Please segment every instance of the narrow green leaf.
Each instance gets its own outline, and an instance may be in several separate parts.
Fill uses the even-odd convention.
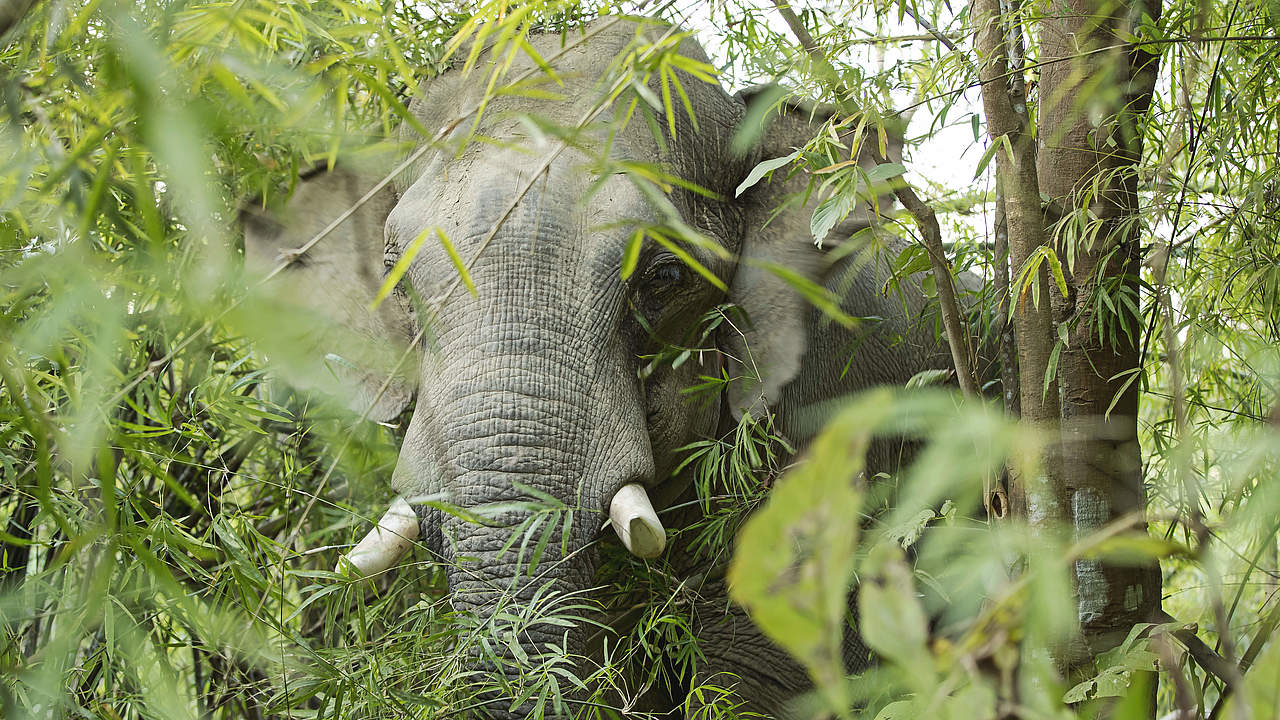
[[[978,163],[974,176],[975,179],[982,176],[984,171],[994,156],[995,152],[999,146],[998,143],[992,142],[985,150]]]
[[[682,105],[690,122],[694,132],[698,132],[699,128],[698,121],[692,103],[685,90],[678,76],[672,71],[671,78],[671,82],[681,100]]]
[[[478,295],[476,287],[471,278],[466,265],[443,230],[439,228],[435,228],[440,241],[461,279],[473,297]]]
[[[903,549],[899,545],[881,544],[874,547],[863,565],[858,598],[859,630],[868,647],[881,656],[915,672],[927,673],[930,658],[925,645],[928,634],[927,620],[917,598],[910,572],[902,558]]]
[[[727,292],[727,286],[706,267],[686,251],[660,233],[651,233],[652,238],[675,255],[698,273],[714,286],[722,291]]]
[[[790,268],[781,264],[751,260],[751,264],[764,268],[781,279],[798,292],[810,303],[819,309],[828,317],[845,328],[855,328],[859,323],[859,319],[848,314],[841,308],[840,299],[828,289]]]
[[[899,163],[894,163],[889,162],[879,164],[867,171],[864,179],[868,186],[873,187],[883,183],[890,179],[904,175],[907,172],[905,166]]]
[[[1061,351],[1064,346],[1063,342],[1056,342],[1047,363],[1044,378],[1044,383],[1042,391],[1042,399],[1046,397],[1049,389],[1056,375],[1060,355]]]
[[[420,232],[409,245],[405,252],[397,261],[388,274],[375,297],[369,305],[369,310],[375,310],[393,290],[417,256],[423,244],[433,228],[429,227]]]
[[[1109,383],[1123,376],[1127,376],[1123,384],[1116,392],[1113,396],[1104,414],[1104,419],[1109,420],[1111,412],[1119,401],[1124,395],[1128,389],[1141,375],[1142,368],[1132,368],[1121,372],[1110,378]]]
[[[644,229],[637,229],[632,234],[624,251],[621,267],[621,279],[626,280],[634,273],[645,234]]]
[[[801,154],[802,150],[798,150],[786,156],[766,160],[761,162],[754,167],[737,187],[735,191],[735,197],[739,196],[745,191],[759,182],[765,174],[787,165],[797,159]]]
[[[665,114],[670,135],[674,139],[676,138],[675,111],[672,101],[669,78],[670,70],[665,65],[659,71],[662,102],[662,109]]]
[[[1052,248],[1044,245],[1045,256],[1050,268],[1051,273],[1063,298],[1068,297],[1068,290],[1062,267],[1058,257]]]

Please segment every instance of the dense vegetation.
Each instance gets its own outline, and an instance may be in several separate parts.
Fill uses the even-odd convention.
[[[643,11],[696,29],[734,86],[776,79],[790,92],[882,118],[916,107],[906,158],[933,133],[972,127],[963,176],[941,184],[909,177],[942,221],[947,263],[931,263],[915,216],[902,212],[890,229],[923,242],[895,259],[902,274],[924,273],[936,293],[941,271],[982,273],[989,280],[969,329],[992,342],[1040,327],[1042,354],[1020,345],[1022,407],[934,390],[883,389],[849,401],[797,467],[779,468],[766,421],[687,449],[706,485],[734,491],[685,542],[714,559],[767,630],[808,666],[820,690],[808,700],[814,717],[1148,717],[1181,709],[1187,717],[1278,718],[1280,531],[1275,385],[1280,373],[1280,174],[1280,4],[1247,0],[1171,0],[1162,9],[1097,4],[1098,15],[1121,18],[1112,35],[1151,72],[1148,109],[1132,105],[1133,80],[1105,63],[1080,67],[1064,95],[1046,95],[1042,69],[1068,65],[1042,45],[1042,28],[1061,17],[1061,3],[797,3],[793,13],[757,3],[386,2],[52,0],[29,7],[0,38],[0,715],[11,718],[454,717],[489,689],[542,710],[615,717],[614,705],[650,684],[675,686],[701,658],[688,618],[690,588],[653,563],[606,548],[606,565],[628,582],[592,597],[548,598],[481,627],[450,608],[439,564],[422,551],[370,585],[330,572],[336,558],[385,508],[403,422],[375,424],[271,382],[257,347],[268,312],[243,273],[237,215],[242,204],[287,197],[301,170],[342,157],[389,153],[417,83],[443,70],[477,33],[506,43],[535,27],[565,30],[601,11]],[[1070,374],[1124,344],[1135,362],[1089,389],[1096,410],[1064,417],[1095,422],[1133,395],[1141,453],[1131,471],[1146,504],[1090,527],[1071,516],[1046,517],[1035,488],[1078,466],[1041,401],[1079,398]],[[1126,160],[1096,174],[1084,196],[1101,198],[1128,182],[1134,202],[1110,216],[1085,200],[1069,208],[1032,194],[1043,243],[1019,258],[1014,165],[1065,140],[1040,134],[1044,103],[1102,129],[1087,141]],[[579,623],[601,604],[628,618],[631,631],[598,635],[605,661],[585,675],[575,658],[547,656],[515,683],[460,671],[464,656],[506,644],[529,622]],[[1093,633],[1076,592],[1090,568],[1149,568],[1158,559],[1164,616],[1123,619],[1120,636]],[[872,433],[906,430],[928,441],[914,464],[892,479],[892,499],[849,484]],[[836,208],[858,185],[857,168],[840,167],[826,133],[776,172],[810,172]],[[863,677],[846,679],[829,646],[847,619],[843,597],[857,576],[861,636],[882,661]],[[510,552],[536,555],[569,509],[547,497],[514,532]],[[1023,134],[991,125],[991,66],[1002,52]],[[795,558],[772,552],[782,534],[808,528],[828,551]],[[737,715],[716,683],[686,690],[711,718]],[[1118,266],[1093,240],[1116,235],[1131,251]],[[1111,56],[1082,43],[1061,57]],[[802,582],[770,584],[798,562]],[[680,103],[680,92],[640,102]]]

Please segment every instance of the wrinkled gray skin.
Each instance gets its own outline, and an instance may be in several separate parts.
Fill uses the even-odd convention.
[[[614,492],[626,483],[644,483],[659,509],[688,490],[689,478],[670,478],[679,446],[726,431],[745,408],[774,410],[781,430],[800,448],[821,424],[820,401],[878,384],[900,385],[920,370],[949,366],[932,332],[907,320],[899,297],[884,298],[885,265],[827,261],[831,247],[873,221],[868,208],[858,208],[817,250],[807,227],[816,200],[787,209],[765,226],[778,205],[805,186],[805,179],[784,180],[782,171],[734,200],[734,189],[758,161],[787,154],[810,139],[820,121],[793,107],[743,156],[728,149],[749,100],[683,75],[698,123],[698,131],[678,112],[676,136],[660,145],[639,118],[612,140],[611,158],[663,163],[673,174],[721,194],[716,201],[679,190],[669,196],[685,222],[732,253],[730,261],[700,250],[696,256],[731,287],[728,296],[751,320],[719,338],[733,383],[720,406],[686,402],[679,393],[701,374],[717,374],[720,359],[709,354],[640,381],[638,356],[660,347],[635,317],[640,313],[663,339],[678,339],[725,296],[656,244],[646,243],[634,274],[624,282],[619,269],[634,222],[660,219],[628,177],[615,173],[583,204],[593,177],[588,153],[567,149],[536,175],[558,143],[531,139],[516,115],[527,112],[559,124],[577,124],[598,96],[597,79],[639,32],[656,39],[670,28],[609,19],[594,22],[589,41],[554,60],[564,87],[550,86],[564,101],[497,98],[486,109],[480,132],[512,144],[473,143],[430,153],[282,275],[299,303],[320,309],[335,320],[330,332],[308,336],[313,357],[329,356],[326,373],[295,373],[294,383],[340,394],[373,419],[391,419],[418,397],[392,483],[405,498],[443,493],[463,508],[527,498],[516,484],[537,488],[579,509],[566,556],[550,546],[535,583],[517,573],[516,552],[498,553],[510,530],[478,526],[436,511],[422,512],[425,542],[446,560],[454,607],[487,619],[504,592],[525,601],[542,581],[565,593],[593,587],[597,568],[600,533]],[[760,634],[740,610],[725,611],[723,585],[704,587],[694,613],[707,658],[699,679],[733,687],[751,710],[783,716],[786,700],[808,686],[804,672]],[[342,168],[305,179],[282,214],[246,220],[246,252],[251,265],[274,267],[285,250],[300,246],[382,177],[387,170]],[[433,132],[480,99],[483,66],[467,77],[454,70],[428,83],[411,110]],[[784,264],[838,292],[849,314],[884,318],[850,332],[826,321],[781,279],[740,258]],[[438,226],[471,266],[476,296],[457,284],[458,274],[435,235],[425,242],[405,277],[410,293],[390,297],[374,314],[365,309],[389,268],[420,234]],[[546,643],[567,643],[571,653],[585,652],[585,630],[536,625],[520,638],[531,656]],[[394,356],[411,341],[427,313],[434,313],[408,366],[378,395]],[[533,39],[541,56],[551,59],[562,47],[559,35]],[[851,668],[866,660],[856,637],[848,640]],[[891,469],[887,446],[871,458],[872,469]],[[686,39],[680,52],[705,61],[701,47]],[[918,316],[924,300],[908,291],[907,310]],[[501,223],[513,200],[533,177],[532,186]],[[604,141],[597,132],[583,140],[596,152]],[[854,344],[858,348],[848,372],[842,372]]]

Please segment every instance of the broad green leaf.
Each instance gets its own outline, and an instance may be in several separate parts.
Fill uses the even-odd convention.
[[[925,644],[928,633],[927,618],[918,600],[915,587],[899,546],[884,544],[873,549],[862,569],[858,593],[859,631],[870,649],[885,658],[920,673],[928,672],[930,661]]]
[[[905,387],[910,388],[922,387],[940,384],[947,382],[954,374],[954,370],[950,369],[927,369],[914,374],[907,382]]]
[[[764,632],[805,666],[831,708],[844,716],[848,707],[843,678],[842,640],[854,570],[860,520],[861,494],[855,483],[864,463],[872,432],[891,406],[887,390],[870,393],[837,415],[811,446],[807,460],[778,481],[765,505],[750,517],[739,534],[728,576],[731,597],[745,607]]]
[[[911,700],[898,700],[890,703],[882,708],[875,717],[875,720],[915,720],[920,717],[920,708],[918,702]]]
[[[815,209],[811,221],[811,232],[815,243],[819,248],[833,227],[849,215],[858,199],[856,194],[845,189],[837,189],[833,195],[824,201]]]
[[[903,176],[906,172],[906,167],[898,163],[887,162],[879,164],[865,172],[865,182],[873,189],[877,186],[893,178]]]

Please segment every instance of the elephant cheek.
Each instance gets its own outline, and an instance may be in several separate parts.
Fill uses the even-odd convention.
[[[719,351],[708,351],[695,356],[675,370],[668,368],[657,372],[647,380],[645,387],[647,414],[647,426],[655,467],[655,480],[664,481],[681,461],[679,449],[698,439],[714,437],[720,420],[722,402],[718,389],[710,386],[696,393],[688,390],[706,384],[705,377],[719,378],[722,365]]]

